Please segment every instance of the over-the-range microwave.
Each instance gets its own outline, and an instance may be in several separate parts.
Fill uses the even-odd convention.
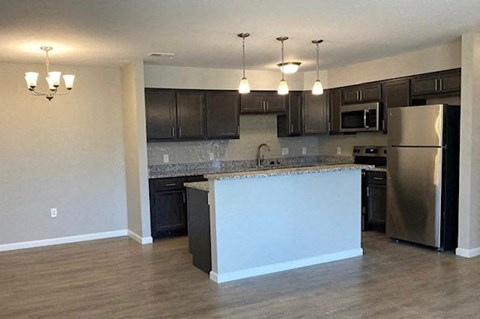
[[[360,104],[344,105],[340,106],[340,132],[356,132],[379,131],[382,129],[382,120],[381,122],[382,109],[380,103],[366,103]]]

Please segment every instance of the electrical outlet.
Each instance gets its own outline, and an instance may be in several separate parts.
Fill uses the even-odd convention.
[[[337,155],[341,155],[342,151],[341,147],[337,147],[336,150]]]
[[[305,147],[302,147],[302,155],[306,155],[307,153],[307,147],[303,146]]]
[[[57,208],[51,208],[51,218],[56,218],[57,216]]]
[[[210,160],[214,160],[214,154],[213,153],[209,153],[209,158]]]
[[[288,155],[289,154],[289,150],[288,147],[284,147],[286,148],[282,148],[282,155]]]
[[[164,154],[163,157],[163,161],[164,163],[168,163],[169,161],[169,155],[168,154]]]

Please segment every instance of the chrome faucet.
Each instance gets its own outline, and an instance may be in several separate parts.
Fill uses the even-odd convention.
[[[264,160],[264,156],[261,152],[262,147],[266,147],[269,152],[271,151],[270,147],[267,144],[263,143],[259,145],[257,149],[257,157],[256,155],[257,166],[261,166]]]

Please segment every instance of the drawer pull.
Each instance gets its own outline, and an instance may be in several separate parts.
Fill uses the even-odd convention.
[[[383,178],[379,177],[373,177],[374,180],[383,180]]]
[[[175,186],[176,186],[176,183],[168,183],[164,185],[168,187]]]

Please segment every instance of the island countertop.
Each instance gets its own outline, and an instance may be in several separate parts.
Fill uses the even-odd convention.
[[[320,172],[326,172],[341,171],[357,169],[371,169],[375,166],[360,164],[321,164],[319,165],[302,167],[273,169],[252,171],[238,172],[231,173],[213,174],[209,174],[204,176],[210,180],[216,180],[237,179],[252,178],[263,177],[276,176],[295,175],[308,174]]]

